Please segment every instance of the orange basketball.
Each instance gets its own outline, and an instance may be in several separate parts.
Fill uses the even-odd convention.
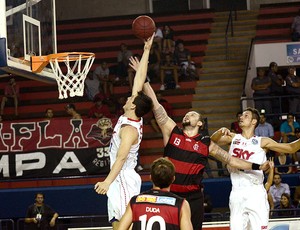
[[[133,21],[132,25],[132,29],[135,36],[143,40],[148,38],[152,36],[152,35],[156,30],[156,28],[155,23],[151,17],[144,15],[138,17]]]

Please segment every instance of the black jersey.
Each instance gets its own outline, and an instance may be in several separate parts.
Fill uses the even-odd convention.
[[[180,212],[184,199],[170,192],[159,190],[150,190],[133,197],[130,202],[131,207],[132,211],[133,225],[132,229],[135,230],[149,229],[156,230],[160,230],[164,229],[167,230],[180,230]]]
[[[203,177],[203,173],[208,160],[210,140],[210,137],[199,134],[193,137],[189,137],[184,134],[183,130],[176,125],[172,132],[164,151],[164,156],[169,158],[175,166],[176,175],[175,176],[175,180],[171,186],[171,192],[177,193],[187,193],[201,190],[201,184]]]

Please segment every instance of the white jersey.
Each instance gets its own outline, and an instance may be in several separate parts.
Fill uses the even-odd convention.
[[[110,148],[109,153],[110,151],[110,167],[113,167],[112,166],[116,160],[118,150],[120,146],[121,141],[120,134],[120,130],[124,125],[128,125],[132,126],[136,128],[138,132],[138,143],[134,145],[131,146],[127,159],[124,164],[122,170],[127,169],[133,169],[135,168],[137,164],[137,160],[138,152],[142,138],[143,130],[143,119],[137,120],[133,120],[128,118],[123,115],[121,116],[120,116],[117,123],[114,128],[113,134],[111,139]]]
[[[115,125],[110,145],[110,168],[115,163],[118,151],[121,141],[120,134],[120,130],[124,125],[128,125],[132,126],[136,128],[138,132],[138,143],[131,146],[128,156],[120,172],[116,178],[110,186],[107,193],[108,199],[108,213],[109,221],[112,221],[113,219],[120,220],[125,212],[127,205],[132,197],[140,193],[141,183],[141,176],[134,170],[137,164],[137,160],[138,152],[142,137],[143,120],[142,117],[139,121],[130,119],[122,115],[118,120],[117,124]]]
[[[231,156],[239,158],[253,163],[260,164],[264,163],[266,160],[266,155],[265,151],[261,147],[261,137],[254,136],[249,139],[244,138],[241,134],[236,134],[233,139],[228,153],[232,155]],[[246,186],[250,186],[254,184],[257,185],[262,185],[264,180],[263,170],[244,170],[240,171],[238,170],[230,173],[233,188],[241,188]]]

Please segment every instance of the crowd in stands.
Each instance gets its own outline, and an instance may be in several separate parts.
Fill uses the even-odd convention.
[[[260,111],[261,115],[259,124],[255,131],[255,135],[266,137],[275,138],[275,131],[280,132],[280,137],[278,141],[285,143],[292,142],[300,137],[300,125],[297,121],[300,117],[300,78],[296,73],[296,68],[292,66],[288,67],[285,76],[278,73],[278,66],[275,62],[271,62],[268,69],[258,68],[257,75],[253,80],[251,86],[256,109]],[[116,66],[109,67],[104,60],[100,65],[96,67],[94,71],[89,73],[85,81],[85,95],[88,100],[94,103],[87,113],[87,118],[116,118],[123,114],[123,106],[126,101],[126,96],[115,98],[113,94],[113,87],[121,81],[127,82],[130,92],[132,87],[134,75],[134,71],[129,65],[129,57],[134,56],[139,60],[140,54],[133,54],[125,43],[122,43],[116,58]],[[161,91],[180,88],[180,80],[188,79],[198,79],[197,69],[195,64],[192,60],[191,52],[184,45],[184,41],[180,40],[174,41],[176,33],[170,26],[164,25],[162,29],[157,29],[153,47],[151,49],[149,58],[148,81],[159,82]],[[300,208],[300,186],[295,187],[292,194],[289,184],[282,183],[281,176],[285,174],[297,173],[300,169],[299,159],[296,154],[288,155],[284,153],[269,152],[267,157],[274,157],[274,173],[273,184],[270,188],[269,192],[270,202],[273,217],[290,217],[299,215],[298,211],[288,209]],[[4,107],[10,102],[15,108],[15,116],[18,116],[18,109],[19,87],[14,78],[10,78],[9,82],[5,88],[1,104],[1,120],[4,113]],[[66,113],[73,119],[81,119],[82,115],[76,109],[76,105],[72,103],[65,105]],[[163,105],[170,117],[172,117],[173,109],[170,103],[169,104],[158,91],[157,96],[158,101]],[[237,123],[242,112],[238,111],[236,115],[236,121],[231,124],[230,131],[236,133],[243,132]],[[45,112],[45,119],[49,120],[53,118],[54,112],[52,108],[48,108]],[[161,132],[154,118],[152,116],[150,123],[155,133]],[[296,21],[294,21],[295,37],[300,36],[297,30]],[[207,198],[209,213],[212,210],[210,198]],[[287,115],[286,120],[280,121],[284,111]],[[288,96],[292,97],[286,98],[280,96]],[[143,168],[139,164],[138,169]],[[273,118],[275,114],[278,118]]]

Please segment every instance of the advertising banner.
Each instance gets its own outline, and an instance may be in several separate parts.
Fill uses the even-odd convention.
[[[107,118],[97,119],[57,119],[34,122],[6,122],[0,123],[0,178],[12,179],[13,178],[40,178],[62,176],[76,176],[102,174],[109,172],[109,157],[108,153],[109,145],[113,130],[113,121]]]

